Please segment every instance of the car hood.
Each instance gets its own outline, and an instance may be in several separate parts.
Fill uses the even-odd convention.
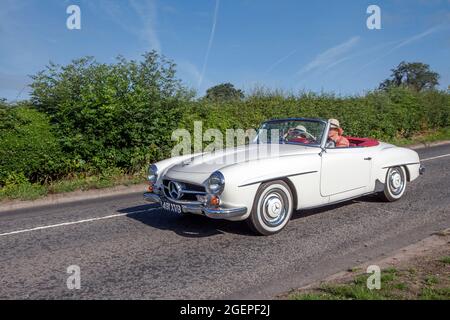
[[[304,154],[319,153],[320,149],[316,147],[311,147],[299,145],[285,144],[252,144],[233,148],[229,148],[195,156],[172,167],[169,171],[189,173],[211,173],[222,168],[241,163],[251,161],[296,155]]]

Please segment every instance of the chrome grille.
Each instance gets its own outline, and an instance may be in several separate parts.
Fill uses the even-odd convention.
[[[197,201],[197,195],[206,195],[206,191],[204,187],[200,185],[193,184],[179,181],[164,179],[163,182],[164,195],[169,199],[189,201]],[[178,197],[176,196],[177,192],[173,191],[178,188],[178,193],[182,193]]]

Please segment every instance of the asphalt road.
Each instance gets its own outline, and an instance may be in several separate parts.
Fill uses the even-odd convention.
[[[113,298],[140,299],[273,298],[277,293],[301,286],[359,263],[374,259],[424,238],[437,231],[450,227],[450,157],[433,157],[450,154],[450,145],[419,150],[421,159],[425,159],[426,173],[410,185],[403,199],[394,203],[383,203],[371,196],[330,207],[296,213],[287,228],[276,236],[258,237],[250,234],[245,224],[211,220],[196,216],[180,216],[164,212],[142,200],[141,193],[62,205],[20,210],[0,214],[0,298],[75,299],[108,299]],[[70,290],[66,286],[67,268],[72,265],[79,265],[81,272],[81,288]]]

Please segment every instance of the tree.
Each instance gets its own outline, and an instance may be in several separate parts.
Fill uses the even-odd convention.
[[[181,103],[187,99],[189,94],[184,88],[175,74],[175,63],[153,51],[144,54],[140,61],[128,60],[119,56],[115,63],[107,64],[98,62],[90,57],[78,59],[64,66],[51,64],[44,70],[32,77],[34,81],[31,85],[31,101],[38,110],[47,114],[57,133],[64,152],[70,156],[81,170],[101,170],[113,167],[123,168],[127,171],[137,171],[147,163],[170,153],[171,145],[162,142],[171,141],[171,132],[177,125],[182,112]]]
[[[379,89],[387,89],[391,87],[396,87],[403,86],[411,88],[416,91],[421,91],[425,89],[432,89],[440,83],[438,81],[440,77],[439,74],[430,70],[430,66],[427,64],[416,62],[409,63],[402,61],[395,69],[391,69],[392,73],[390,78],[383,81],[380,85]]]
[[[224,83],[212,87],[207,90],[205,98],[212,101],[221,101],[238,100],[243,98],[244,94],[242,90],[238,89],[235,88],[233,84],[229,83]]]

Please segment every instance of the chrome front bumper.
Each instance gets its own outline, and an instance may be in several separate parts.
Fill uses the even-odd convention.
[[[210,218],[217,219],[224,219],[242,216],[248,212],[246,207],[231,208],[215,207],[207,207],[204,203],[197,201],[179,201],[170,199],[170,200],[163,196],[153,193],[148,192],[143,195],[144,199],[150,202],[157,203],[161,203],[161,201],[165,201],[180,205],[183,212],[204,215]]]

